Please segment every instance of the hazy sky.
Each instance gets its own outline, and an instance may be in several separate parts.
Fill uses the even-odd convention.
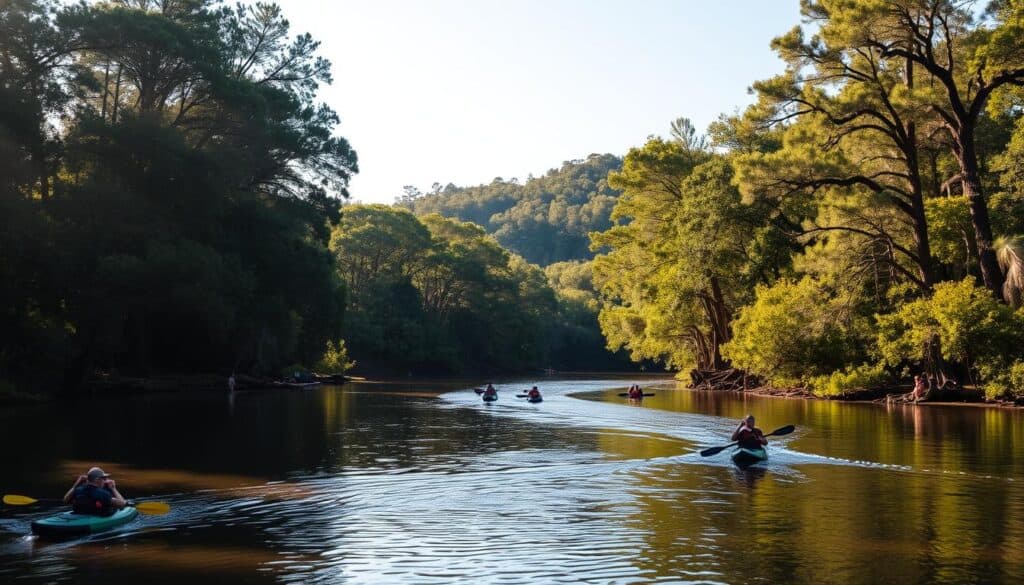
[[[623,154],[653,134],[668,135],[670,121],[681,116],[690,117],[701,131],[722,112],[730,112],[751,102],[746,90],[753,81],[781,72],[782,64],[769,49],[769,40],[799,23],[798,0],[280,0],[294,33],[309,32],[322,43],[321,53],[333,62],[334,83],[319,96],[341,115],[340,131],[358,152],[361,171],[351,184],[354,199],[366,202],[391,202],[407,184],[426,190],[435,181],[463,186],[490,182],[494,177],[525,179],[591,153]]]

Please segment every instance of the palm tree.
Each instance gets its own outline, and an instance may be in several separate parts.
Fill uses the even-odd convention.
[[[1018,236],[997,237],[993,243],[999,265],[1004,275],[1005,279],[1002,289],[1003,296],[1007,303],[1013,307],[1019,307],[1024,299],[1024,239]]]

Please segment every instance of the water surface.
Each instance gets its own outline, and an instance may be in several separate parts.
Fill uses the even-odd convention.
[[[30,521],[54,512],[53,507],[7,508],[0,514],[0,581],[139,583],[453,583],[1001,583],[1024,574],[1024,460],[1024,419],[1021,412],[971,407],[886,406],[752,397],[684,391],[669,381],[643,381],[655,395],[636,405],[617,396],[632,381],[542,379],[500,384],[500,401],[484,405],[466,383],[361,384],[296,391],[245,392],[234,395],[155,395],[14,408],[0,411],[2,491],[40,497],[60,497],[77,474],[98,463],[114,474],[125,496],[168,501],[173,511],[165,516],[141,516],[120,531],[55,544],[28,536]],[[722,443],[742,415],[751,412],[765,431],[795,423],[798,431],[771,443],[769,463],[739,471],[724,454],[702,459],[695,451]],[[528,404],[514,395],[536,383],[544,393],[544,403]]]

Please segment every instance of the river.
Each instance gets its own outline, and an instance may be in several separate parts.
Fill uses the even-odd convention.
[[[96,463],[112,473],[125,497],[165,501],[172,507],[166,516],[142,515],[117,531],[56,543],[30,536],[30,522],[55,512],[54,506],[5,507],[0,515],[0,581],[26,583],[457,583],[1016,583],[1024,570],[1024,412],[951,406],[887,406],[693,392],[664,379],[643,382],[652,396],[634,405],[617,396],[631,380],[542,378],[499,384],[500,400],[484,405],[466,382],[406,382],[215,394],[160,394],[5,408],[0,413],[0,488],[6,493],[58,499],[77,475]],[[743,471],[730,464],[729,452],[701,459],[699,449],[724,443],[740,417],[750,411],[766,432],[793,423],[797,431],[771,441],[769,462]],[[544,403],[528,404],[514,395],[536,383],[544,393]]]

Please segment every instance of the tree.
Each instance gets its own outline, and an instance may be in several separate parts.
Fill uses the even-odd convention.
[[[820,26],[820,38],[830,45],[844,47],[889,62],[897,59],[911,75],[916,67],[929,77],[910,87],[911,98],[935,117],[935,123],[945,132],[947,143],[958,164],[960,185],[969,204],[983,279],[988,290],[998,293],[1002,285],[1002,277],[993,247],[993,237],[978,159],[976,137],[986,104],[994,92],[1005,86],[1024,84],[1024,4],[1015,0],[995,2],[983,21],[975,22],[970,11],[971,3],[948,0],[889,0],[877,2],[845,2],[837,0],[808,0],[801,11]]]
[[[653,137],[641,148],[630,149],[621,172],[610,175],[609,184],[624,191],[613,212],[612,220],[629,220],[602,233],[592,234],[593,248],[609,250],[594,260],[594,277],[602,296],[600,323],[611,349],[628,348],[634,360],[655,359],[677,368],[692,366],[698,371],[718,371],[727,367],[719,348],[730,339],[733,311],[743,302],[755,282],[776,269],[781,258],[758,248],[773,239],[770,235],[774,230],[764,209],[745,205],[732,183],[733,173],[728,160],[703,149],[703,140],[665,140]]]

